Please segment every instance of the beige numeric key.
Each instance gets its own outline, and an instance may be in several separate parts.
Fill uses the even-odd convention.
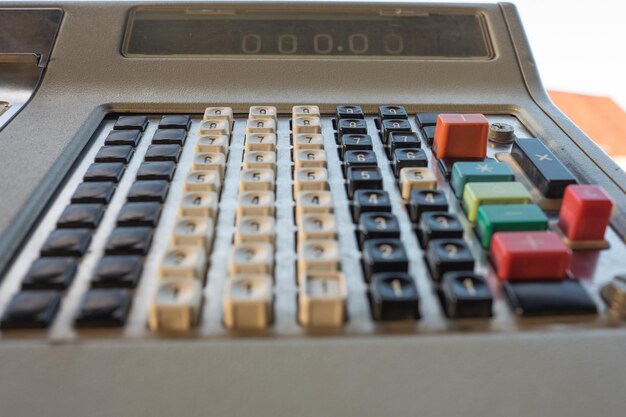
[[[295,160],[295,169],[298,170],[304,168],[325,168],[327,163],[327,158],[325,150],[300,150],[295,152],[294,158]]]
[[[223,181],[225,171],[226,161],[226,156],[222,153],[214,152],[212,153],[204,153],[196,154],[193,161],[193,169],[198,170],[213,170],[217,171],[220,175],[220,180]]]
[[[209,107],[205,109],[203,120],[207,121],[212,119],[217,120],[226,120],[230,124],[232,124],[233,118],[233,112],[232,108],[228,107]]]
[[[302,277],[305,277],[307,272],[312,272],[323,271],[332,272],[340,270],[340,259],[339,244],[337,240],[307,240],[298,245],[297,263],[298,267],[298,280],[300,281]]]
[[[298,309],[298,316],[300,324],[307,327],[339,327],[343,325],[345,321],[346,302],[347,292],[345,280],[343,274],[336,272],[316,272],[307,274],[302,280],[300,284],[298,296],[299,300]]]
[[[309,116],[307,117],[299,117],[292,119],[292,130],[293,134],[316,134],[321,133],[321,121],[319,117]]]
[[[267,243],[253,242],[237,243],[232,247],[229,262],[229,275],[232,276],[239,274],[245,274],[249,273],[258,274],[273,274],[274,257],[274,249],[273,245]]]
[[[217,214],[218,206],[218,197],[217,193],[209,191],[198,191],[194,192],[184,192],[180,208],[180,212],[182,216],[197,216],[210,218],[214,221]]]
[[[296,194],[301,191],[314,190],[326,190],[329,188],[328,181],[328,172],[326,168],[306,168],[304,169],[299,169],[295,170],[294,178],[294,190]]]
[[[277,111],[276,107],[270,106],[252,106],[249,110],[248,119],[261,119],[270,118],[276,120],[277,116]]]
[[[298,236],[298,240],[301,241],[312,239],[337,239],[337,228],[335,216],[333,214],[315,213],[311,214],[305,214],[300,216],[298,226],[297,224]]]
[[[161,265],[161,276],[166,277],[173,277],[194,278],[203,281],[206,267],[206,258],[203,246],[176,246],[168,249],[164,254]]]
[[[257,119],[249,119],[246,123],[246,136],[254,134],[265,134],[276,133],[276,121],[271,118],[259,118]]]
[[[218,171],[201,171],[191,170],[188,174],[185,180],[185,190],[190,191],[213,191],[219,194],[221,189],[221,185],[220,176]]]
[[[294,106],[292,109],[292,119],[299,117],[307,117],[309,116],[320,117],[320,111],[318,106],[312,105],[301,105],[299,106]]]
[[[314,149],[320,150],[324,149],[324,142],[322,134],[298,134],[294,136],[293,144],[295,152],[296,151]]]
[[[218,119],[209,119],[202,122],[199,129],[199,133],[202,135],[221,135],[230,136],[231,130],[231,125],[228,120]]]
[[[243,168],[246,169],[251,168],[249,169],[267,168],[275,170],[276,168],[276,153],[271,151],[254,151],[250,152],[245,152],[244,155]]]
[[[296,212],[298,220],[303,214],[318,213],[333,213],[333,197],[331,191],[301,191],[297,194],[296,201]]]
[[[239,191],[274,191],[275,183],[275,174],[272,169],[264,168],[257,168],[253,169],[245,169],[241,172],[239,184]]]
[[[150,308],[149,326],[152,331],[188,331],[197,325],[200,310],[202,302],[202,290],[200,281],[189,278],[166,278],[160,282]]]
[[[252,151],[269,151],[276,152],[276,142],[277,141],[276,134],[270,133],[265,134],[251,134],[245,138],[245,149],[247,152]]]
[[[214,225],[212,220],[208,218],[198,217],[184,217],[178,219],[174,228],[172,239],[174,245],[179,246],[183,246],[190,245],[204,248],[206,254],[210,253],[214,234]]]
[[[235,243],[254,242],[258,242],[274,244],[275,240],[275,231],[276,223],[274,217],[264,216],[246,216],[238,219],[234,238]]]
[[[428,168],[404,168],[400,170],[399,179],[400,187],[402,196],[405,200],[409,200],[412,189],[427,189],[432,190],[437,188],[437,181],[434,172]]]
[[[199,153],[221,153],[226,156],[228,154],[229,140],[228,136],[222,135],[208,135],[199,137],[197,143],[196,148]]]
[[[248,191],[240,193],[238,202],[237,213],[238,218],[245,216],[274,216],[275,206],[275,196],[273,192],[269,191]]]
[[[227,279],[224,289],[222,304],[223,306],[223,317],[224,325],[230,329],[264,329],[272,322],[272,280],[270,276],[258,274],[246,274],[244,275],[237,275]]]

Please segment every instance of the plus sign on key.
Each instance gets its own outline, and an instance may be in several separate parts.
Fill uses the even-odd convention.
[[[488,119],[483,114],[439,114],[437,121],[432,149],[437,159],[445,158],[459,160],[483,160],[486,156],[489,127]]]

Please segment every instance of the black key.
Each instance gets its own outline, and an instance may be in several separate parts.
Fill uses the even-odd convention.
[[[162,180],[171,181],[176,169],[176,164],[171,161],[144,161],[140,166],[137,172],[137,180]]]
[[[415,117],[415,120],[417,124],[421,127],[431,126],[435,126],[437,122],[438,116],[441,113],[435,112],[428,112],[424,113],[417,113]]]
[[[0,322],[0,328],[5,329],[47,328],[52,322],[59,308],[61,298],[59,293],[55,291],[45,290],[39,291],[23,291],[14,295],[9,304]]]
[[[395,215],[391,213],[379,212],[374,212],[372,213],[364,213],[360,216],[357,233],[358,233],[360,244],[363,245],[364,241],[370,239],[400,239],[400,227],[397,219]]]
[[[400,149],[396,149],[393,154],[392,164],[395,176],[399,176],[400,170],[404,168],[413,167],[428,167],[428,158],[424,150],[415,148],[402,148]]]
[[[408,116],[404,107],[400,106],[391,105],[389,106],[383,106],[379,107],[378,116],[379,120],[396,119],[408,119]]]
[[[440,289],[438,293],[442,307],[447,317],[454,318],[466,318],[489,317],[492,315],[492,307],[493,299],[491,291],[486,281],[482,276],[469,272],[449,272],[443,275]]]
[[[41,256],[59,256],[80,257],[84,255],[91,241],[91,231],[87,229],[58,229],[53,231],[52,231],[44,243],[41,252]]]
[[[364,119],[364,114],[362,109],[360,106],[350,105],[344,105],[342,106],[337,106],[336,111],[337,119]]]
[[[341,148],[341,155],[344,159],[346,151],[372,150],[372,139],[369,135],[351,134],[341,136],[340,142]]]
[[[402,242],[398,239],[372,239],[364,242],[362,251],[364,275],[365,280],[369,283],[373,274],[381,272],[408,272],[408,259],[406,251]]]
[[[542,193],[546,198],[562,198],[566,187],[577,183],[575,177],[539,139],[533,138],[527,138],[523,139],[517,138],[514,142],[511,152],[512,156],[521,167],[530,179]]]
[[[174,129],[178,128],[181,129],[188,130],[191,124],[191,119],[189,115],[163,115],[159,123],[159,129]]]
[[[83,180],[86,182],[119,182],[125,170],[125,166],[123,163],[115,162],[103,163],[97,162],[90,165],[85,174]]]
[[[156,202],[127,202],[121,209],[117,218],[117,226],[144,226],[155,227],[158,223],[161,212],[161,204]]]
[[[351,150],[345,152],[344,157],[344,172],[347,176],[348,169],[355,167],[359,168],[362,167],[377,167],[377,159],[376,155],[373,150]]]
[[[126,145],[134,147],[138,146],[141,136],[141,131],[137,130],[127,130],[117,131],[115,130],[110,132],[105,140],[104,145],[109,146],[115,146]]]
[[[392,132],[389,136],[388,147],[387,145],[388,155],[391,159],[393,153],[396,149],[407,148],[421,148],[421,141],[418,137],[416,133],[412,132],[402,132],[398,133]]]
[[[97,162],[119,162],[127,164],[131,159],[134,152],[134,147],[127,145],[121,146],[102,146],[96,155],[95,160]]]
[[[391,203],[390,198],[387,192],[382,190],[358,190],[354,193],[353,202],[353,213],[354,221],[357,222],[363,213],[374,212],[391,212]]]
[[[113,128],[115,130],[131,130],[135,129],[143,132],[148,125],[148,120],[147,116],[137,115],[131,115],[127,116],[120,116],[116,122]]]
[[[389,119],[382,121],[381,131],[382,135],[382,139],[385,144],[387,144],[391,133],[409,133],[413,130],[408,120],[400,119]]]
[[[149,146],[144,157],[145,161],[172,161],[176,162],[179,160],[182,149],[180,145],[169,144],[150,145]]]
[[[164,202],[169,190],[169,182],[162,180],[149,180],[147,181],[135,181],[132,185],[127,195],[127,200],[137,202],[147,201]]]
[[[597,308],[595,303],[583,286],[578,281],[566,279],[558,281],[547,281],[505,282],[503,287],[506,297],[513,312],[520,316],[550,316],[573,315],[597,315]]]
[[[464,229],[457,215],[453,213],[441,212],[433,212],[435,211],[422,213],[417,230],[417,234],[422,247],[426,247],[431,239],[463,239]]]
[[[453,167],[454,163],[458,161],[446,158],[442,158],[437,161],[437,165],[442,175],[443,175],[446,180],[450,181]]]
[[[444,192],[440,190],[423,190],[415,189],[411,191],[408,207],[410,216],[413,222],[418,222],[423,212],[446,212],[449,208],[448,202]]]
[[[86,204],[94,203],[103,204],[108,204],[110,201],[115,191],[115,186],[113,183],[103,182],[101,183],[83,183],[79,184],[71,199],[71,203]]]
[[[28,271],[22,282],[22,289],[29,290],[42,290],[46,289],[53,290],[63,290],[68,288],[72,282],[75,276],[77,268],[77,260],[74,258],[50,258],[42,257],[34,261]]]
[[[105,210],[103,205],[99,204],[70,204],[63,211],[57,222],[57,228],[84,228],[95,229],[100,223],[104,215]]]
[[[428,145],[431,146],[433,143],[435,135],[435,130],[436,126],[425,126],[427,127],[423,127],[422,132],[424,136],[426,139]]]
[[[84,295],[77,315],[75,319],[75,326],[83,328],[90,327],[122,327],[126,321],[131,305],[131,292],[126,289],[91,289]]]
[[[108,255],[145,255],[149,250],[153,235],[152,229],[148,227],[116,227],[111,233],[106,244],[105,253]]]
[[[174,144],[182,146],[184,145],[187,134],[186,129],[158,129],[155,133],[152,139],[152,144]]]
[[[144,258],[139,256],[105,256],[99,262],[96,268],[94,277],[91,282],[91,286],[95,288],[135,288],[140,279],[143,268]]]
[[[369,291],[370,304],[372,317],[375,320],[388,321],[411,320],[415,320],[419,319],[419,295],[414,281],[410,275],[406,273],[396,272],[390,273],[380,273],[372,275]]]
[[[338,121],[338,125],[337,129],[339,138],[346,134],[367,134],[367,125],[365,120],[361,119],[341,119]]]
[[[474,267],[474,259],[470,250],[463,239],[435,239],[429,241],[426,256],[427,261],[433,281],[439,282],[445,273],[455,271],[461,271],[472,272]]]
[[[349,198],[353,198],[354,192],[361,189],[376,190],[382,190],[383,186],[382,175],[378,167],[361,167],[359,168],[349,168],[347,173],[348,189]]]

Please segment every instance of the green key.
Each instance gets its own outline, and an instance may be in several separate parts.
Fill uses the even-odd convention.
[[[499,204],[495,205],[484,205],[480,207],[477,212],[477,216],[476,231],[481,243],[484,248],[489,248],[492,236],[495,232],[504,231],[542,231],[547,229],[548,225],[548,218],[540,208],[534,204],[510,204],[502,205]]]
[[[463,198],[464,188],[467,183],[478,182],[509,182],[515,180],[514,171],[505,163],[493,161],[494,162],[457,162],[453,165],[450,184],[457,198]]]
[[[474,223],[479,206],[483,205],[504,204],[525,204],[531,202],[531,196],[524,186],[518,182],[478,182],[476,183],[468,183],[465,187],[463,201],[463,207],[466,211],[468,220]]]

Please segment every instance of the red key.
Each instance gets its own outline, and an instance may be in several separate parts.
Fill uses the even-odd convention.
[[[490,254],[498,276],[501,280],[559,279],[565,278],[566,271],[570,262],[572,254],[568,247],[564,244],[559,234],[549,231],[538,231],[536,232],[498,232],[493,235]]]
[[[486,117],[481,114],[439,114],[437,121],[432,149],[437,159],[446,158],[452,159],[483,160],[486,156],[489,127],[489,123]]]
[[[597,185],[571,185],[566,188],[562,202],[559,218],[559,226],[564,232],[570,241],[603,240],[610,219],[613,203],[602,187]]]

